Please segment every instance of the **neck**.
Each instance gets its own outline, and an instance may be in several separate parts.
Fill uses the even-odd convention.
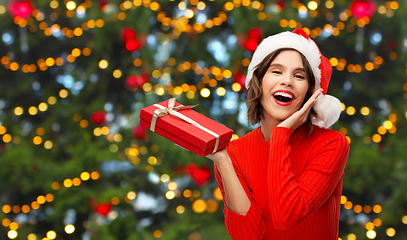
[[[264,139],[269,142],[270,140],[272,129],[272,128],[277,127],[278,124],[282,122],[275,119],[265,118],[264,116],[261,121],[261,132],[263,136]]]

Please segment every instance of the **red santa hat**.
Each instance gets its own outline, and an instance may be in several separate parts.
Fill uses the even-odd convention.
[[[315,87],[314,92],[322,87],[323,91],[322,94],[318,97],[313,106],[314,111],[317,113],[318,117],[312,116],[312,123],[325,128],[328,128],[338,120],[341,112],[341,102],[336,98],[327,94],[328,87],[332,72],[332,67],[329,60],[322,55],[317,45],[308,35],[304,30],[299,28],[294,30],[293,32],[284,32],[264,38],[254,53],[250,64],[248,68],[246,79],[246,88],[249,88],[249,83],[252,78],[254,71],[267,55],[281,48],[292,48],[302,53],[310,64],[313,73],[315,77]]]

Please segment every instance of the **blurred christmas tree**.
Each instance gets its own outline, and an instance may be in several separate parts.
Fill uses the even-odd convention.
[[[351,143],[351,152],[345,173],[340,230],[340,239],[407,239],[407,178],[406,105],[407,93],[405,52],[407,47],[405,13],[407,9],[407,1],[297,1],[256,1],[244,0],[188,1],[112,0],[86,1],[0,0],[1,57],[0,102],[0,171],[1,239],[187,239],[191,240],[230,239],[224,229],[221,197],[212,173],[213,168],[210,160],[199,157],[176,146],[167,140],[138,125],[140,108],[174,97],[182,104],[200,104],[194,109],[234,129],[236,139],[252,129],[245,120],[244,75],[252,54],[262,37],[302,26],[319,45],[323,54],[329,58],[334,68],[329,92],[343,101],[343,115],[333,128],[345,134]]]

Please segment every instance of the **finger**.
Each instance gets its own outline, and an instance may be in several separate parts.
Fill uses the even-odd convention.
[[[311,98],[316,99],[317,99],[320,94],[322,94],[323,90],[321,87],[320,89],[319,89],[313,93],[313,96],[312,94]]]
[[[314,92],[312,96],[310,97],[308,101],[310,101],[314,102],[319,96],[322,92],[323,91],[322,89],[318,89],[318,90]]]
[[[303,109],[307,110],[312,108],[313,104],[315,101],[315,99],[310,99],[304,104]]]
[[[311,107],[310,107],[306,109],[305,108],[301,116],[303,120],[304,123],[307,119],[310,111],[311,111]]]
[[[318,96],[322,93],[323,90],[322,89],[318,89],[318,90],[313,93],[313,94],[304,105],[303,107],[304,111],[308,110],[308,109],[310,110],[311,109],[313,104],[316,100]]]
[[[299,111],[299,112],[304,113],[305,113],[310,111],[312,107],[314,102],[315,102],[315,99],[311,99],[311,97],[303,106]]]
[[[288,118],[281,124],[278,126],[283,126],[294,129],[293,128],[293,124],[294,125],[300,124],[298,126],[304,123],[308,118],[309,112],[311,111],[313,104],[318,96],[322,93],[322,89],[318,89],[318,90],[313,93],[313,94],[303,106],[303,107],[293,114]]]

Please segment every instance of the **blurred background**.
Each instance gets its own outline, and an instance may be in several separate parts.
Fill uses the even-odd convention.
[[[185,105],[199,104],[195,110],[233,129],[233,140],[256,128],[247,124],[244,79],[253,53],[262,37],[303,27],[333,65],[333,74],[328,93],[341,99],[343,112],[339,121],[332,128],[344,134],[350,142],[351,150],[344,177],[339,236],[341,240],[372,239],[407,239],[407,150],[406,132],[407,102],[406,61],[407,39],[407,1],[357,0],[332,1],[328,0],[280,0],[258,1],[246,0],[184,1],[138,0],[130,1],[108,0],[37,0],[0,0],[0,239],[48,240],[53,239],[112,240],[116,239],[217,240],[230,239],[224,227],[222,198],[213,175],[212,161],[179,148],[171,142],[139,125],[140,108],[172,98]]]

